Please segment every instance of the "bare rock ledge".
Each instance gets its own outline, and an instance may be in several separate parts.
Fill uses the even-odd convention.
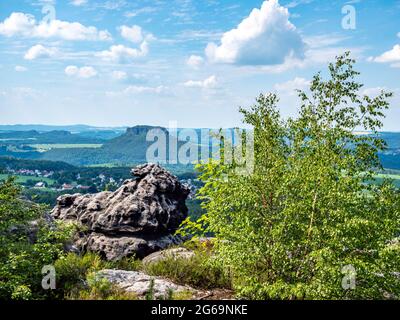
[[[179,294],[196,295],[200,292],[188,286],[178,285],[166,279],[150,276],[144,273],[135,271],[114,270],[108,269],[97,272],[97,275],[108,280],[111,283],[123,290],[127,292],[135,293],[138,298],[144,298],[152,289],[152,294],[155,299],[169,299],[171,294]]]

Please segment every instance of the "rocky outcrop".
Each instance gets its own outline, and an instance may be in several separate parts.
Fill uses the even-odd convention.
[[[84,251],[96,251],[109,260],[115,260],[134,255],[138,258],[142,258],[156,251],[161,250],[179,242],[178,238],[171,236],[187,216],[188,209],[185,204],[189,191],[187,187],[181,184],[177,178],[156,164],[145,164],[132,170],[134,179],[125,181],[121,187],[114,192],[103,192],[91,195],[65,195],[58,198],[57,205],[52,212],[53,218],[69,221],[75,221],[86,227],[86,231],[81,233],[76,240],[77,247]]]
[[[165,278],[150,276],[142,272],[106,269],[98,272],[97,276],[107,279],[112,284],[126,292],[133,293],[140,299],[144,299],[148,298],[157,300],[160,299],[168,300],[172,298],[176,300],[178,296],[180,299],[199,300],[235,300],[234,294],[231,290],[223,289],[202,290],[196,289],[186,285],[179,285]]]
[[[188,297],[191,296],[198,295],[199,291],[187,286],[178,285],[168,280],[162,278],[150,276],[143,273],[135,271],[113,270],[102,270],[97,273],[98,276],[104,278],[124,291],[134,293],[139,298],[144,298],[150,293],[153,299],[171,299],[171,295],[183,294]]]

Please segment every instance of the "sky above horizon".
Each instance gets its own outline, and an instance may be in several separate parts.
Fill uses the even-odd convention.
[[[249,107],[260,93],[276,92],[280,98],[279,108],[284,116],[295,116],[299,104],[294,89],[306,89],[315,72],[326,70],[327,63],[334,60],[335,56],[349,50],[357,61],[356,67],[361,73],[359,80],[365,84],[362,93],[374,96],[383,89],[395,92],[383,130],[400,132],[400,0],[362,0],[340,1],[308,0],[243,0],[239,1],[219,0],[104,0],[5,0],[0,2],[0,124],[52,124],[63,125],[80,123],[98,126],[131,126],[141,124],[168,126],[172,121],[179,127],[231,127],[241,125],[240,106]]]

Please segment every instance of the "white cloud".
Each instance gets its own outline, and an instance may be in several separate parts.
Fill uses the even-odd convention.
[[[127,12],[123,15],[125,15],[125,17],[130,18],[135,17],[141,14],[150,13],[152,13],[158,11],[157,7],[151,7],[147,6],[149,7],[144,7],[139,9],[135,11]]]
[[[41,58],[49,58],[53,57],[58,54],[58,50],[55,48],[49,48],[45,47],[42,45],[38,44],[30,48],[26,53],[24,57],[24,59],[29,60],[33,60]]]
[[[121,63],[128,62],[134,59],[146,56],[148,54],[149,50],[147,41],[143,41],[138,49],[130,48],[123,45],[115,45],[111,46],[109,50],[104,51],[96,53],[95,55],[106,61],[121,62]]]
[[[121,36],[125,39],[132,42],[137,43],[138,43],[142,42],[143,38],[142,28],[141,27],[137,25],[132,25],[134,26],[130,27],[124,25],[119,28],[121,33]]]
[[[16,35],[22,35],[27,36],[31,35],[36,25],[36,21],[32,15],[17,12],[13,13],[0,24],[0,34],[10,37]]]
[[[287,81],[287,82],[276,84],[274,87],[274,89],[282,93],[289,95],[294,95],[296,94],[296,90],[303,90],[307,89],[310,85],[310,81],[300,77],[297,77],[292,80]]]
[[[25,67],[17,65],[15,68],[15,71],[18,72],[26,72],[28,69]]]
[[[206,89],[215,88],[218,84],[217,76],[213,75],[204,80],[194,81],[196,80],[190,80],[186,82],[183,84],[185,87],[196,88],[201,88]]]
[[[102,8],[108,10],[119,10],[126,6],[128,4],[126,0],[109,0],[105,1],[101,1],[104,3],[100,3],[96,6],[99,8]]]
[[[98,72],[93,67],[87,66],[79,68],[80,67],[74,66],[67,66],[65,70],[65,74],[69,76],[74,76],[80,78],[84,78],[86,79],[91,78],[97,76]]]
[[[196,69],[200,67],[204,62],[204,60],[201,56],[193,55],[192,55],[187,59],[186,64],[189,66]]]
[[[127,96],[139,94],[162,94],[167,92],[168,91],[168,87],[162,86],[153,87],[145,86],[130,86],[128,87],[122,91],[117,91],[119,92],[112,91],[106,92],[106,96],[110,97]]]
[[[295,0],[293,1],[292,1],[288,4],[285,6],[288,8],[294,8],[300,5],[312,3],[315,0]]]
[[[304,58],[300,59],[295,57],[287,57],[283,64],[276,65],[262,66],[255,69],[254,65],[252,68],[258,72],[277,73],[281,73],[294,68],[303,68],[301,69],[312,67],[319,65],[325,65],[334,60],[337,55],[344,52],[349,51],[352,53],[352,57],[358,60],[363,60],[365,47],[351,47],[340,45],[338,44],[347,38],[333,34],[326,34],[328,35],[320,36],[304,37],[304,42],[306,43],[307,49],[304,54]]]
[[[370,88],[366,88],[362,90],[362,95],[366,95],[372,97],[376,97],[380,95],[382,91],[391,91],[385,87],[372,87]]]
[[[373,57],[369,58],[369,62],[370,61],[381,63],[393,63],[400,62],[400,45],[396,44],[391,50],[385,52],[381,55],[377,57]]]
[[[278,0],[268,0],[263,2],[261,9],[253,9],[249,16],[242,21],[237,27],[223,34],[220,45],[213,43],[209,43],[205,51],[207,56],[211,62],[244,65],[271,65],[282,64],[287,57],[303,58],[304,55],[305,45],[301,37],[294,26],[289,20],[289,13],[287,9],[279,5]]]
[[[49,22],[37,22],[32,15],[18,12],[14,12],[0,24],[0,34],[8,37],[19,36],[35,38],[58,38],[66,40],[98,40],[100,41],[111,40],[111,36],[109,32],[105,30],[100,31],[94,26],[87,27],[77,22],[69,22],[58,20],[52,20]]]
[[[122,80],[127,79],[127,73],[123,71],[113,71],[112,74],[112,78],[116,80]]]
[[[72,0],[71,3],[72,5],[77,6],[81,6],[87,4],[88,1],[86,0]]]

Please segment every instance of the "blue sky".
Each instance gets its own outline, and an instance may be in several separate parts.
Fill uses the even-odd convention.
[[[365,84],[364,93],[374,95],[382,89],[393,90],[392,107],[385,122],[385,130],[400,131],[400,22],[400,0],[364,0],[342,1],[310,0],[245,0],[239,1],[217,0],[110,0],[106,1],[94,0],[5,0],[0,2],[0,124],[72,124],[81,123],[100,126],[130,126],[138,124],[167,125],[173,120],[180,127],[227,127],[239,125],[242,121],[237,107],[251,105],[259,92],[277,92],[281,99],[280,108],[284,116],[296,115],[298,103],[294,89],[305,89],[315,72],[326,69],[326,64],[344,51],[350,50],[358,62],[357,67],[362,73],[360,80]]]

